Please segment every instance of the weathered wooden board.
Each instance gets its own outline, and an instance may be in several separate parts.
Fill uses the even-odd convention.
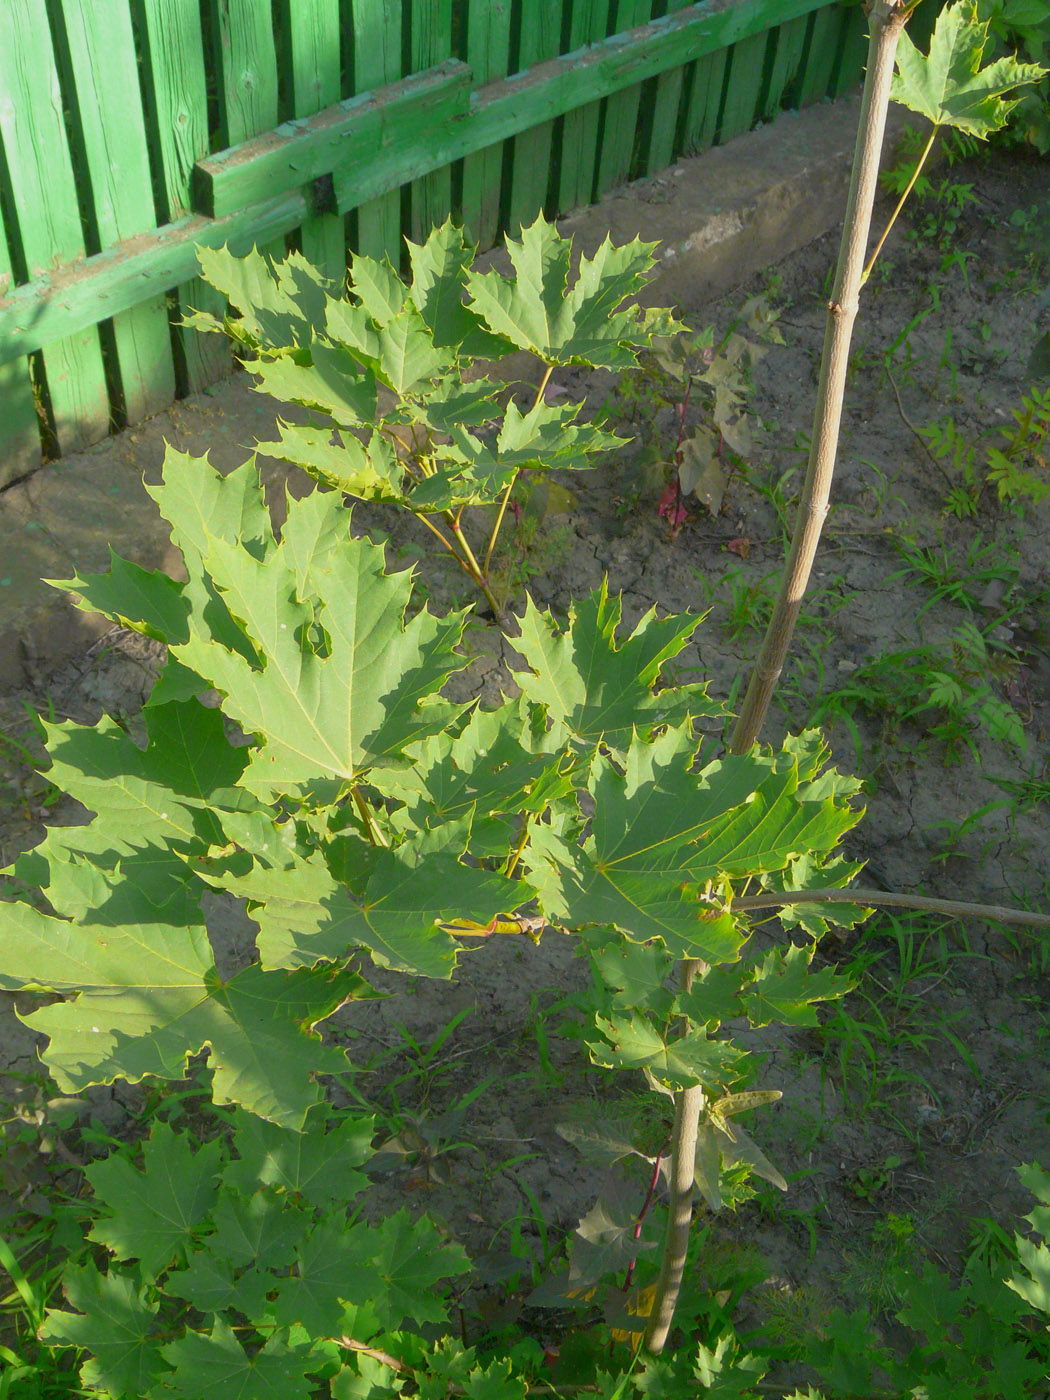
[[[395,82],[402,77],[402,0],[352,0],[353,41],[353,91],[359,95]],[[365,202],[357,201],[357,248],[361,253],[380,260],[387,258],[395,268],[400,267],[402,259],[401,218],[401,200],[397,188]]]
[[[729,76],[725,88],[718,135],[720,145],[750,129],[760,109],[764,76],[764,64],[768,38],[767,34],[759,33],[735,43],[729,57]]]
[[[279,120],[278,82],[270,0],[209,0],[219,91],[219,141],[225,146],[231,146],[276,126]]]
[[[775,51],[767,85],[760,104],[759,118],[764,121],[771,120],[783,106],[797,106],[800,71],[805,49],[808,25],[808,17],[800,17],[780,27],[775,37]]]
[[[0,366],[0,488],[34,469],[41,461],[40,426],[36,414],[29,360],[23,356]],[[12,268],[2,216],[0,209],[0,296],[7,291],[12,281]]]
[[[613,93],[606,100],[595,190],[596,196],[600,197],[625,180],[631,172],[642,87],[640,80]],[[616,0],[616,30],[621,34],[646,24],[652,14],[652,0]]]
[[[599,99],[570,110],[565,114],[562,132],[562,149],[559,175],[558,208],[561,213],[593,201],[597,166],[598,142],[602,104]],[[610,0],[574,0],[571,19],[570,51],[579,51],[607,38],[610,12]]]
[[[316,212],[301,190],[216,220],[192,215],[94,256],[35,279],[32,283],[15,288],[0,304],[0,364],[16,359],[27,350],[49,344],[59,336],[73,335],[139,303],[144,291],[175,286],[190,280],[198,269],[197,245],[218,248],[228,245],[233,254],[242,255],[258,244],[264,245],[292,230]]]
[[[464,157],[462,177],[462,220],[468,236],[482,248],[488,248],[495,242],[499,231],[504,155],[504,145],[500,143]],[[467,61],[476,86],[506,76],[508,69],[512,0],[470,0],[467,15]]]
[[[705,150],[712,146],[716,137],[729,50],[723,49],[696,60],[687,74],[687,91],[683,121],[683,150],[688,153]]]
[[[820,0],[752,0],[715,9],[704,2],[488,85],[442,111],[431,109],[405,120],[403,103],[421,94],[408,84],[457,80],[469,92],[470,69],[454,60],[434,72],[333,107],[303,122],[290,123],[257,139],[198,162],[195,207],[201,212],[218,216],[332,173],[339,207],[345,208],[518,133],[606,95],[620,92],[670,68],[753,36],[763,36],[772,18],[786,21],[808,13]]]
[[[452,56],[452,0],[413,0],[410,5],[411,37],[411,64],[413,72],[421,72],[440,64]],[[425,241],[432,228],[443,223],[450,213],[452,201],[452,177],[451,164],[434,162],[429,173],[414,181],[409,192],[411,237],[418,243]]]
[[[651,174],[668,166],[674,158],[677,148],[676,144],[685,74],[685,68],[679,65],[655,79],[650,112],[648,116],[648,137],[639,170],[639,174]],[[666,13],[672,14],[683,8],[689,0],[667,0]]]
[[[39,0],[5,0],[0,8],[0,137],[8,182],[9,241],[13,257],[34,280],[53,267],[82,260],[85,251],[72,164],[63,118],[63,102],[48,24],[43,23]],[[5,361],[21,359],[27,350],[45,348],[44,364],[52,424],[59,448],[66,452],[101,439],[109,430],[110,408],[96,314],[73,330],[62,329],[57,336],[39,335],[25,326],[9,328],[18,339],[5,339],[0,354]]]
[[[191,208],[190,186],[194,163],[209,153],[207,90],[199,0],[133,0],[133,16],[137,26],[143,62],[147,133],[158,178],[158,196],[163,220],[174,221],[186,214]],[[233,363],[230,346],[224,338],[175,325],[176,376],[182,393],[194,393],[230,373]],[[224,297],[198,277],[179,285],[175,292],[175,320],[181,320],[190,310],[204,310],[220,317],[225,311]]]
[[[811,18],[807,49],[803,64],[800,82],[799,103],[805,105],[824,99],[828,94],[837,59],[843,12],[837,7],[826,7],[817,11]]]
[[[274,194],[288,192],[332,174],[337,208],[350,209],[384,190],[393,190],[429,171],[434,163],[435,152],[443,165],[441,137],[457,118],[462,124],[470,109],[471,74],[467,65],[451,60],[433,69],[343,101],[311,118],[282,125],[258,139],[200,161],[196,167],[195,202],[199,212],[220,218]]]
[[[211,33],[218,78],[219,140],[225,146],[233,146],[275,128],[279,121],[279,91],[271,0],[208,0],[211,14]],[[281,261],[286,251],[283,237],[260,249],[274,260]]]
[[[277,12],[282,24],[284,42],[281,49],[284,86],[293,117],[309,116],[339,101],[341,94],[341,65],[339,0],[312,0],[308,6],[298,0],[278,0]],[[338,286],[344,282],[346,273],[345,216],[331,211],[307,221],[299,231],[303,255]]]
[[[126,0],[97,0],[87,7],[78,0],[53,0],[54,32],[64,90],[73,121],[80,189],[96,251],[153,229],[156,219],[131,17]],[[172,401],[176,389],[166,297],[154,295],[100,327],[108,353],[115,421],[120,424],[148,417]]]
[[[862,7],[853,7],[843,12],[838,61],[830,92],[831,97],[839,97],[863,81],[864,69],[868,51],[868,26],[867,17]]]
[[[544,121],[515,136],[512,149],[507,209],[507,232],[516,236],[520,228],[530,224],[545,207],[552,177],[554,122]],[[525,6],[523,10],[518,66],[523,72],[559,54],[562,20],[562,0],[547,0],[541,5]]]

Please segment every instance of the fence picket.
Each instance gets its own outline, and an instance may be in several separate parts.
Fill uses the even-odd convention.
[[[511,171],[507,218],[507,232],[516,236],[520,227],[528,225],[546,205],[548,192],[551,187],[554,123],[549,120],[515,136],[512,146]],[[524,5],[522,17],[518,69],[523,71],[558,55],[560,47],[562,8],[561,0],[547,0],[543,5]]]
[[[596,175],[599,131],[602,103],[599,99],[572,110],[563,119],[561,156],[558,193],[558,210],[563,213],[592,201]],[[570,33],[570,52],[604,39],[608,32],[610,0],[573,0]]]
[[[410,6],[411,22],[411,72],[418,72],[436,65],[452,56],[452,0],[415,0]],[[410,189],[410,216],[411,236],[417,243],[425,241],[433,227],[442,224],[449,214],[452,204],[452,166],[446,165],[412,182]]]
[[[0,488],[34,469],[41,461],[39,426],[35,409],[32,379],[28,357],[0,365],[0,404],[4,405],[0,418]],[[2,216],[0,209],[0,296],[4,293],[11,280],[12,268]]]
[[[642,85],[638,84],[613,95],[606,99],[595,193],[599,198],[628,177],[632,165]],[[652,0],[616,0],[616,28],[618,32],[643,24],[651,17]]]
[[[278,78],[270,0],[210,0],[213,43],[217,51],[214,55],[219,76],[219,145],[229,147],[276,127],[279,121]],[[285,241],[279,238],[260,250],[276,262],[285,256]]]
[[[76,0],[55,0],[57,54],[75,130],[74,150],[82,173],[80,195],[87,208],[87,223],[97,251],[154,228],[156,220],[131,16],[125,0],[97,0],[89,7]],[[111,392],[120,422],[133,422],[157,412],[174,398],[175,380],[166,296],[157,294],[99,326],[110,360]]]
[[[774,117],[783,105],[796,106],[798,84],[808,27],[808,17],[803,16],[782,25],[776,35],[774,56],[768,86],[763,98],[759,115],[761,120],[767,121]]]
[[[279,0],[278,11],[283,28],[282,62],[286,91],[290,96],[291,116],[309,116],[339,101],[341,96],[341,68],[339,0],[313,0],[308,7],[293,0]],[[340,285],[344,282],[346,271],[345,217],[327,212],[304,223],[300,231],[302,253],[325,275]]]
[[[464,159],[462,185],[462,217],[468,236],[484,250],[495,242],[499,229],[504,143],[497,143]],[[468,10],[466,60],[472,70],[475,86],[506,76],[508,69],[511,11],[510,0],[471,0]]]
[[[724,49],[699,59],[692,64],[687,79],[687,93],[683,126],[683,150],[688,153],[703,151],[713,145],[717,133],[723,87],[729,50]]]
[[[194,162],[209,153],[207,91],[199,0],[133,0],[133,16],[138,27],[145,75],[147,133],[157,170],[161,217],[171,222],[191,209],[191,179]],[[233,361],[226,337],[204,334],[175,324],[176,373],[183,393],[197,392],[230,373]],[[175,320],[195,309],[223,316],[226,302],[217,291],[198,277],[179,286],[175,292]]]
[[[63,102],[49,29],[40,19],[39,0],[7,0],[0,8],[0,52],[6,56],[0,67],[0,136],[6,165],[12,227],[8,230],[13,253],[25,266],[30,278],[55,265],[83,258],[85,252],[72,162],[63,120]],[[110,420],[110,408],[98,331],[94,326],[45,347],[44,362],[48,400],[59,450],[70,451],[106,436]]]
[[[391,83],[402,77],[402,0],[351,0],[353,32],[353,92],[360,93]],[[359,205],[356,211],[357,227],[356,247],[360,253],[381,260],[387,257],[395,268],[400,267],[402,259],[400,191],[394,190]]]
[[[657,77],[653,84],[650,133],[647,152],[641,173],[650,174],[669,166],[676,152],[676,140],[685,71],[681,66]],[[691,0],[667,0],[666,13],[671,14],[683,8]]]
[[[760,32],[734,44],[729,57],[729,76],[726,84],[718,136],[720,145],[750,129],[754,123],[759,109],[764,72],[764,62],[768,35]]]
[[[868,49],[867,30],[867,18],[862,7],[853,7],[842,13],[842,26],[838,48],[838,63],[829,94],[834,98],[841,96],[862,81],[865,61]]]
[[[839,7],[826,7],[815,12],[811,17],[807,51],[802,68],[799,98],[799,104],[803,106],[822,100],[827,96],[837,57],[842,15]]]

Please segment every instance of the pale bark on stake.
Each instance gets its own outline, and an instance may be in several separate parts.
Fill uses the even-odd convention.
[[[851,338],[858,307],[898,40],[917,0],[871,0],[868,61],[840,253],[828,313],[808,466],[792,541],[777,600],[728,748],[734,753],[746,753],[759,734],[780,675],[809,580],[826,515],[836,457]],[[692,1211],[698,1121],[703,1102],[703,1089],[697,1087],[678,1091],[671,1160],[669,1220],[660,1275],[643,1345],[650,1353],[662,1352],[673,1318],[684,1268]],[[681,971],[684,988],[704,966],[697,960],[684,960]]]
[[[836,456],[853,326],[857,314],[897,48],[900,36],[916,0],[875,0],[870,9],[869,57],[860,113],[858,135],[838,263],[828,313],[808,466],[792,541],[776,604],[729,745],[732,753],[745,753],[759,735],[785,660],[810,577],[828,507]]]

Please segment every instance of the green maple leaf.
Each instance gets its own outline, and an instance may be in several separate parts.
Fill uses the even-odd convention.
[[[186,640],[188,605],[182,596],[182,585],[159,571],[148,571],[119,557],[110,546],[110,569],[108,573],[82,576],[78,573],[70,580],[46,580],[51,586],[71,594],[75,606],[86,612],[100,613],[126,628],[164,642]]]
[[[242,1286],[242,1280],[235,1281],[233,1266],[220,1256],[213,1255],[206,1247],[194,1252],[187,1266],[174,1273],[165,1280],[164,1290],[167,1295],[183,1299],[201,1312],[221,1312],[232,1306],[237,1306],[250,1318],[255,1317],[262,1309],[268,1286],[254,1287],[255,1279],[251,1277],[246,1286]]]
[[[183,849],[222,842],[221,827],[212,809],[239,780],[249,759],[246,750],[231,745],[225,735],[222,714],[191,699],[145,710],[146,748],[140,748],[116,721],[105,715],[94,728],[69,722],[45,726],[51,763],[49,777],[62,790],[105,819],[93,824],[89,838],[95,850],[109,850],[116,857],[148,847]]]
[[[452,368],[453,360],[450,352],[435,345],[429,329],[415,308],[405,307],[399,314],[384,325],[378,332],[378,354],[374,365],[376,376],[400,396],[442,377]]]
[[[277,1337],[271,1337],[262,1349],[249,1357],[231,1327],[221,1319],[217,1319],[210,1334],[189,1331],[162,1349],[162,1354],[174,1369],[172,1374],[165,1377],[166,1393],[188,1400],[283,1400],[309,1400],[317,1388],[306,1378],[321,1365],[309,1346],[290,1348]]]
[[[851,808],[845,800],[857,790],[857,781],[831,770],[819,772],[829,753],[818,730],[785,739],[781,752],[758,760],[767,765],[767,773],[756,785],[746,804],[725,810],[711,821],[699,842],[690,865],[694,879],[701,883],[723,876],[756,876],[785,869],[802,854],[817,858],[831,853],[844,834],[859,821],[863,810]],[[726,759],[703,770],[713,789],[719,790]]]
[[[675,957],[698,957],[713,963],[734,961],[744,938],[731,917],[701,899],[689,873],[697,839],[714,820],[748,803],[770,764],[755,756],[730,756],[697,775],[689,771],[696,745],[689,727],[670,729],[650,744],[636,738],[629,748],[623,775],[601,754],[594,755],[588,785],[596,805],[590,835],[581,849],[560,858],[556,847],[548,857],[556,869],[547,876],[544,895],[550,912],[570,927],[589,923],[615,926],[638,943],[659,937]]]
[[[599,588],[570,610],[567,628],[560,629],[550,613],[541,613],[529,597],[514,646],[530,669],[515,676],[526,698],[543,705],[554,724],[555,741],[564,732],[586,747],[601,742],[617,752],[626,750],[635,731],[648,735],[654,726],[679,724],[686,719],[721,715],[722,707],[707,697],[705,685],[686,685],[653,694],[663,666],[686,646],[702,619],[687,615],[657,618],[654,608],[641,619],[630,635],[616,644],[622,608],[619,596],[609,599],[606,579]]]
[[[306,1213],[289,1209],[289,1203],[274,1193],[257,1191],[246,1200],[226,1191],[219,1199],[212,1213],[214,1232],[207,1240],[207,1247],[214,1254],[237,1268],[252,1264],[263,1270],[284,1269],[290,1262],[307,1225]]]
[[[80,1267],[67,1266],[63,1276],[63,1290],[69,1303],[77,1312],[49,1309],[39,1337],[46,1342],[85,1348],[92,1357],[80,1367],[80,1376],[84,1386],[112,1395],[146,1396],[164,1368],[156,1338],[158,1303],[147,1301],[146,1292],[130,1277],[118,1274],[100,1274],[92,1262]]]
[[[744,938],[732,914],[703,889],[728,875],[753,874],[785,867],[801,849],[828,850],[857,819],[833,780],[821,775],[809,781],[799,781],[821,763],[825,751],[816,733],[801,742],[789,741],[779,754],[728,755],[695,773],[690,770],[696,745],[688,726],[668,730],[649,744],[636,737],[629,748],[623,773],[599,753],[593,758],[588,786],[595,803],[590,835],[579,850],[560,852],[556,843],[548,843],[542,893],[547,912],[569,926],[612,924],[638,943],[658,936],[676,957],[698,957],[711,964],[734,961]]]
[[[1018,86],[1039,81],[1047,70],[1034,64],[1024,64],[1007,55],[981,68],[981,62],[988,35],[988,23],[978,19],[976,5],[970,0],[960,0],[939,14],[932,36],[929,55],[924,57],[904,33],[900,38],[891,99],[926,117],[934,126],[952,125],[982,140],[1003,126],[1016,102],[1003,101],[1002,94]]]
[[[711,1400],[752,1400],[757,1385],[766,1373],[767,1365],[765,1360],[750,1353],[742,1353],[737,1338],[721,1336],[713,1350],[700,1343],[693,1374]],[[819,1400],[814,1391],[814,1400]]]
[[[366,500],[406,501],[401,484],[404,471],[388,443],[376,432],[365,445],[350,433],[310,424],[294,424],[279,419],[280,441],[257,443],[258,451],[298,464],[315,480],[335,491]]]
[[[320,1207],[341,1201],[344,1205],[367,1184],[367,1177],[358,1170],[370,1157],[374,1128],[373,1119],[331,1110],[325,1101],[310,1111],[302,1131],[294,1131],[239,1111],[235,1117],[233,1144],[239,1158],[229,1166],[224,1176],[227,1182],[248,1196],[262,1186],[271,1186]]]
[[[602,1067],[622,1069],[648,1069],[656,1079],[675,1088],[683,1088],[696,1083],[720,1084],[736,1076],[747,1053],[726,1042],[711,1040],[702,1029],[668,1039],[642,1014],[629,1015],[595,1016],[595,1024],[606,1040],[587,1042],[592,1059]]]
[[[742,978],[739,970],[734,968],[711,966],[704,969],[696,975],[689,991],[680,993],[675,1001],[675,1007],[692,1021],[713,1031],[724,1021],[732,1020],[744,1014],[740,996]]]
[[[810,970],[814,949],[790,945],[786,950],[774,949],[769,952],[757,971],[754,981],[743,993],[743,1002],[752,1025],[759,1028],[775,1020],[786,1024],[811,1027],[819,1024],[813,1003],[843,996],[855,985],[848,977],[839,976],[830,967],[814,972]]]
[[[471,1369],[463,1389],[467,1400],[524,1400],[529,1392],[528,1383],[522,1375],[512,1375],[513,1362],[511,1358],[494,1359],[488,1366],[477,1365]]]
[[[579,404],[553,406],[540,401],[523,415],[512,400],[508,405],[495,441],[482,440],[457,424],[449,425],[449,442],[435,449],[436,460],[448,464],[414,488],[410,501],[415,510],[430,512],[462,504],[494,502],[523,468],[573,470],[587,467],[593,454],[619,446],[623,441],[590,423],[575,424]]]
[[[221,873],[214,881],[237,897],[247,899],[251,916],[259,923],[258,947],[265,967],[311,967],[324,959],[339,959],[364,946],[379,965],[418,976],[450,977],[458,946],[438,924],[464,916],[484,924],[497,913],[517,907],[531,898],[531,890],[520,882],[461,863],[456,852],[445,848],[449,833],[443,831],[391,849],[369,847],[356,838],[338,838],[329,849],[327,865],[321,854],[305,859],[295,856],[285,868],[266,868],[258,863],[246,874]]]
[[[196,250],[203,278],[223,293],[242,318],[229,329],[240,338],[274,348],[309,345],[315,332],[324,328],[324,315],[329,285],[299,253],[290,253],[283,262],[275,265],[255,248],[243,257],[234,257],[227,248],[212,249],[201,246]],[[187,324],[203,329],[221,329],[221,325],[211,316],[197,312],[187,318]]]
[[[85,1173],[104,1212],[92,1227],[88,1238],[106,1245],[119,1260],[138,1259],[143,1276],[152,1281],[192,1244],[194,1233],[208,1215],[217,1198],[217,1177],[221,1167],[222,1145],[216,1140],[204,1145],[194,1142],[188,1135],[176,1133],[168,1123],[157,1122],[144,1146],[142,1170],[135,1168],[125,1156],[116,1154],[85,1168]]]
[[[637,362],[637,345],[655,333],[669,334],[678,328],[666,313],[646,313],[635,307],[617,311],[626,298],[635,296],[645,287],[655,245],[638,240],[615,249],[607,238],[592,258],[582,257],[575,282],[569,287],[572,241],[564,239],[540,215],[522,234],[520,243],[507,237],[506,246],[517,277],[508,280],[496,271],[468,273],[466,281],[471,308],[493,332],[551,364],[583,363],[614,369],[633,368]]]
[[[420,1326],[446,1321],[446,1308],[434,1289],[438,1281],[471,1272],[470,1260],[461,1245],[448,1241],[426,1216],[414,1221],[405,1209],[384,1219],[374,1232],[374,1260],[381,1282],[373,1303],[378,1313],[388,1319],[383,1326],[394,1329],[408,1318]],[[373,1302],[373,1298],[365,1297],[361,1302]]]
[[[420,1325],[446,1321],[446,1311],[433,1286],[442,1279],[469,1271],[470,1262],[460,1246],[445,1242],[432,1223],[424,1218],[414,1222],[403,1209],[372,1228],[359,1222],[323,1220],[297,1250],[297,1275],[281,1285],[274,1307],[279,1324],[301,1323],[315,1336],[337,1335],[346,1306],[369,1306],[384,1330],[397,1330],[407,1317]]]
[[[370,765],[399,754],[406,744],[444,727],[454,708],[432,701],[450,674],[465,663],[452,649],[463,631],[463,612],[438,619],[425,610],[404,624],[412,584],[408,573],[385,574],[382,547],[349,536],[349,517],[335,493],[318,492],[290,504],[279,544],[274,537],[255,470],[222,478],[203,460],[168,456],[163,487],[153,489],[192,574],[205,581],[194,597],[190,641],[172,649],[178,659],[226,696],[225,712],[261,741],[241,782],[264,799],[326,778],[355,783]]]
[[[342,426],[372,425],[376,418],[377,393],[375,376],[345,347],[331,345],[316,339],[309,348],[310,363],[302,363],[299,358],[284,356],[270,360],[257,360],[250,366],[258,390],[284,403],[293,402],[328,414]]]
[[[406,399],[402,406],[410,421],[431,429],[437,434],[447,434],[458,428],[482,425],[491,422],[499,416],[500,408],[494,401],[504,386],[485,377],[465,384],[454,374],[433,385],[424,397]]]
[[[806,852],[793,860],[782,870],[761,875],[760,883],[763,889],[787,892],[813,888],[841,888],[846,886],[862,871],[863,865],[840,856],[829,857],[821,852]],[[849,929],[871,915],[871,908],[836,901],[827,903],[800,901],[782,906],[778,911],[778,918],[784,929],[798,927],[815,938],[821,938],[830,926]]]
[[[345,1069],[345,1053],[323,1045],[312,1030],[361,986],[357,974],[340,968],[300,969],[290,977],[250,966],[224,982],[216,973],[204,922],[170,923],[152,903],[146,876],[124,862],[111,872],[88,871],[93,896],[78,921],[60,920],[17,901],[0,906],[4,930],[4,985],[54,991],[71,998],[26,1015],[26,1024],[50,1038],[43,1059],[66,1092],[120,1078],[136,1083],[148,1074],[165,1079],[182,1078],[190,1056],[210,1047],[215,1102],[236,1102],[272,1120],[297,1128],[320,1093],[315,1076]],[[192,905],[175,911],[180,917],[192,914]]]
[[[387,260],[378,261],[367,256],[358,254],[352,257],[349,278],[350,284],[361,305],[377,326],[385,326],[403,310],[406,299],[406,288]]]
[[[442,226],[433,229],[424,245],[417,245],[406,239],[412,273],[411,296],[413,303],[431,332],[436,347],[454,347],[459,357],[500,359],[512,348],[506,338],[491,333],[463,301],[467,275],[476,250],[464,240],[463,232],[447,220]]]
[[[325,318],[325,335],[355,358],[381,382],[400,395],[425,386],[431,381],[442,378],[455,365],[454,353],[446,347],[436,345],[432,331],[417,309],[405,299],[406,289],[389,270],[368,258],[361,261],[361,281],[353,286],[361,304],[332,300],[327,303]]]
[[[406,835],[419,831],[442,829],[461,838],[474,856],[504,856],[512,848],[517,818],[523,813],[537,813],[573,792],[572,768],[563,755],[533,752],[521,742],[528,733],[527,718],[520,706],[506,705],[495,711],[474,710],[460,734],[442,733],[413,747],[413,767],[382,774],[382,792],[406,804],[390,816],[394,827]]]
[[[672,996],[665,985],[674,962],[661,943],[642,944],[619,938],[614,938],[592,951],[591,962],[602,981],[612,992],[612,1006],[617,1007],[631,1007],[665,1016],[670,1008]]]
[[[312,1337],[340,1336],[345,1310],[356,1302],[367,1303],[380,1290],[381,1284],[373,1253],[375,1243],[373,1231],[361,1222],[351,1222],[331,1216],[321,1221],[297,1247],[294,1273],[280,1282],[272,1311],[280,1326],[304,1326]],[[378,1313],[385,1326],[387,1319],[383,1312]]]

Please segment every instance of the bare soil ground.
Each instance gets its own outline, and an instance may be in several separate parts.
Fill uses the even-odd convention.
[[[1047,907],[1050,848],[1050,514],[1047,507],[1002,508],[988,488],[965,520],[943,510],[961,472],[932,456],[915,430],[950,415],[961,438],[977,443],[977,467],[1037,376],[1028,364],[1039,335],[1050,330],[1050,169],[1034,159],[1000,153],[939,173],[974,190],[951,232],[944,202],[919,207],[865,291],[857,328],[833,507],[793,665],[769,732],[805,725],[822,701],[838,764],[866,777],[869,806],[850,853],[868,861],[868,883],[958,898]],[[883,919],[823,947],[822,957],[859,970],[858,989],[818,1032],[750,1037],[762,1064],[757,1084],[784,1090],[780,1104],[755,1114],[749,1128],[792,1183],[713,1221],[702,1282],[718,1288],[757,1251],[774,1281],[744,1300],[748,1316],[779,1315],[787,1329],[834,1302],[883,1306],[887,1214],[910,1220],[916,1268],[924,1253],[957,1266],[971,1248],[971,1220],[991,1216],[1010,1229],[1029,1201],[1013,1170],[1022,1161],[1050,1162],[1050,1067],[1047,1062],[1050,959],[1045,940],[974,921]],[[549,931],[537,948],[523,939],[491,939],[465,957],[455,984],[419,985],[382,1003],[345,1008],[327,1026],[361,1067],[355,1088],[381,1106],[391,1149],[370,1206],[378,1212],[405,1203],[441,1219],[480,1262],[492,1322],[517,1314],[543,1268],[601,1191],[604,1176],[558,1133],[559,1122],[654,1121],[662,1109],[641,1083],[614,1082],[588,1065],[578,1015],[590,975],[569,941]],[[750,410],[763,423],[751,461],[736,466],[717,516],[695,503],[673,541],[642,457],[671,456],[678,431],[672,406],[654,406],[632,427],[640,442],[596,471],[561,480],[573,498],[520,557],[534,599],[558,614],[607,576],[630,626],[647,610],[712,611],[679,669],[697,668],[723,698],[755,652],[804,463],[835,240],[814,243],[720,305],[678,307],[684,321],[723,332],[746,295],[764,289],[778,309],[784,341],[756,366]],[[41,751],[22,706],[91,723],[102,710],[131,715],[149,691],[158,656],[138,639],[120,633],[2,706],[8,738],[0,764],[0,867],[41,836],[41,822],[82,820],[22,758]],[[5,1108],[7,1149],[0,1138],[0,1228],[10,1235],[48,1208],[54,1138],[29,1141]],[[976,713],[919,707],[928,675],[938,671],[1011,707],[1024,729],[1024,750],[993,734]],[[2,1023],[0,1094],[25,1117],[46,1094],[32,1038],[7,1008]],[[119,1086],[87,1095],[80,1124],[131,1134],[151,1103],[147,1088]],[[514,653],[490,628],[479,626],[469,687],[483,695],[513,685]],[[252,927],[240,910],[216,902],[210,928],[224,962],[250,957]],[[424,553],[423,533],[361,510],[357,519],[389,529],[397,567]],[[903,572],[907,541],[944,552],[943,584]],[[607,376],[562,375],[565,393],[619,411]],[[462,600],[459,581],[427,555],[426,583],[435,607]],[[859,683],[868,683],[868,703],[827,709],[828,695]],[[75,1127],[57,1138],[59,1156],[81,1157],[93,1150]],[[987,639],[979,666],[958,636],[973,624]],[[529,1308],[523,1318],[541,1334],[556,1330],[551,1315]],[[253,426],[232,416],[225,426],[238,442]]]

